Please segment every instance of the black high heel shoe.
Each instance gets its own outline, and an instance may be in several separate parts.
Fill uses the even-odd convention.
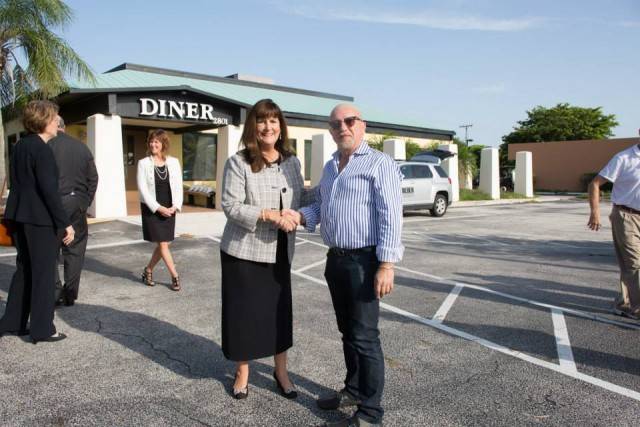
[[[285,389],[281,384],[276,375],[276,373],[274,370],[273,375],[277,386],[281,395],[288,399],[293,400],[291,399],[296,399],[298,394],[295,388],[296,387],[292,385],[292,387]]]
[[[152,271],[145,267],[142,274],[141,278],[143,283],[148,286],[155,286],[155,282],[153,280],[152,275]]]
[[[39,342],[57,342],[63,340],[67,338],[67,335],[63,333],[57,333],[57,334],[40,340],[32,339],[32,344],[36,344]]]
[[[235,399],[239,400],[246,399],[248,396],[249,385],[247,384],[244,388],[236,389],[233,385],[232,388],[232,394]],[[235,383],[235,379],[237,379],[237,373],[234,379],[234,383]]]

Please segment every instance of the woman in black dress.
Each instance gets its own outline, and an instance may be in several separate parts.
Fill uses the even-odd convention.
[[[24,110],[23,119],[25,128],[30,134],[18,141],[14,148],[11,160],[11,189],[3,217],[14,224],[13,240],[17,250],[16,270],[11,282],[5,312],[0,321],[0,335],[7,332],[31,336],[34,344],[40,341],[56,342],[66,338],[65,334],[57,332],[53,322],[55,302],[55,274],[60,235],[65,245],[69,245],[74,239],[75,232],[63,207],[58,188],[58,171],[52,149],[46,143],[57,134],[57,105],[49,101],[30,101]],[[27,321],[30,317],[30,331],[27,330]]]
[[[137,182],[140,196],[143,234],[144,240],[158,243],[149,261],[142,274],[142,281],[149,286],[155,286],[152,274],[154,268],[161,258],[164,261],[171,275],[172,281],[171,289],[175,291],[181,290],[181,283],[169,247],[175,236],[175,218],[176,212],[181,210],[182,204],[182,174],[178,160],[168,155],[169,143],[169,137],[166,131],[160,129],[151,131],[147,139],[148,149],[148,156],[138,161]]]
[[[242,137],[243,150],[231,157],[225,165],[221,205],[227,219],[220,246],[222,281],[222,349],[226,358],[237,362],[232,395],[239,400],[248,396],[249,361],[273,355],[275,367],[273,375],[280,394],[291,400],[298,395],[288,375],[287,364],[287,351],[292,345],[292,301],[290,272],[295,243],[295,223],[281,215],[281,209],[296,209],[300,205],[303,183],[299,161],[288,143],[286,122],[279,107],[270,100],[261,100],[248,112]]]

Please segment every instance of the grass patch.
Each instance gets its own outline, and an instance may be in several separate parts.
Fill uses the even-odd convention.
[[[460,189],[460,200],[463,201],[486,200],[490,200],[490,196],[486,193],[476,189],[474,190],[464,189]]]
[[[472,190],[466,189],[460,189],[460,200],[463,201],[491,200],[490,195],[477,189]],[[502,199],[526,199],[525,196],[519,193],[511,192],[501,192],[500,197]]]
[[[501,192],[501,199],[526,199],[526,198],[523,194],[514,192]]]

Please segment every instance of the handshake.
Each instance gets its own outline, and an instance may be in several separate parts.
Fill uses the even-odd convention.
[[[277,226],[280,229],[288,233],[296,229],[299,225],[304,224],[304,217],[300,212],[290,209],[284,209],[280,211],[265,209],[261,210],[261,219],[265,222],[270,222]]]

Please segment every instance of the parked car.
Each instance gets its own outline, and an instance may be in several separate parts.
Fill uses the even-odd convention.
[[[425,162],[440,165],[442,160],[444,160],[455,155],[455,153],[446,150],[434,149],[436,150],[425,151],[418,153],[411,158],[410,161],[417,162]]]
[[[419,209],[429,209],[431,214],[436,217],[442,217],[446,212],[448,207],[451,203],[452,185],[451,180],[441,166],[433,163],[409,161],[399,161],[398,164],[403,177],[402,183],[403,203],[403,211]]]

